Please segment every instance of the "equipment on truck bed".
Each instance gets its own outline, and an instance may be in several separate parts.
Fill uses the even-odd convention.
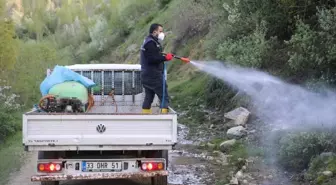
[[[62,83],[57,84],[51,87],[48,92],[48,95],[41,98],[39,104],[39,108],[46,112],[85,112],[89,108],[91,108],[93,103],[93,99],[90,95],[88,89],[82,84],[78,82],[74,81],[67,81]]]
[[[88,102],[88,94],[89,92],[87,88],[82,84],[78,82],[72,81],[65,81],[67,82],[60,83],[53,86],[52,86],[48,92],[49,95],[54,95],[60,98],[70,98],[74,97],[78,99],[83,103],[81,104],[87,104]]]
[[[49,91],[54,85],[62,83],[68,81],[74,81],[78,82],[82,84],[87,88],[91,88],[91,87],[95,86],[95,84],[92,80],[73,71],[65,67],[57,65],[49,76],[48,75],[40,85],[40,89],[42,96],[43,96],[47,95]]]
[[[84,112],[84,107],[82,103],[79,99],[75,97],[69,98],[57,98],[56,96],[52,95],[49,95],[42,97],[39,103],[39,108],[46,112]]]
[[[94,103],[94,99],[90,93],[88,88],[93,88],[96,84],[90,79],[69,69],[68,68],[56,65],[52,71],[48,70],[47,76],[44,80],[40,85],[40,89],[43,97],[40,100],[38,106],[42,111],[49,112],[85,112],[91,109]]]

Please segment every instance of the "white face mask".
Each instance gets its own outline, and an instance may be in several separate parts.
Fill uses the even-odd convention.
[[[158,39],[162,41],[164,40],[165,36],[166,35],[162,32],[158,35]]]

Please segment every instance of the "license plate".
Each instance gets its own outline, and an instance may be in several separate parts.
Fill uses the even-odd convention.
[[[85,172],[92,172],[113,171],[121,171],[122,167],[122,163],[120,162],[108,162],[110,161],[104,162],[93,162],[83,161],[82,164],[82,171]]]

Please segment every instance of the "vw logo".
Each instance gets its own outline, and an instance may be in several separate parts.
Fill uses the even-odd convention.
[[[106,130],[106,128],[103,124],[99,124],[96,128],[97,132],[102,133],[104,133]]]

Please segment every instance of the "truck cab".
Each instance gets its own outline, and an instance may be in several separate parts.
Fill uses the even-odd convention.
[[[169,107],[169,114],[161,114],[158,98],[153,102],[151,114],[143,114],[141,110],[144,96],[144,91],[142,87],[140,76],[141,66],[136,64],[77,64],[66,67],[96,82],[99,91],[91,89],[89,91],[94,102],[93,106],[87,111],[82,113],[62,112],[46,112],[35,110],[30,111],[23,114],[23,144],[25,151],[38,153],[35,175],[31,177],[31,181],[39,181],[43,185],[58,185],[60,181],[83,180],[143,178],[148,178],[153,185],[167,185],[168,151],[172,149],[177,142],[177,113]]]

